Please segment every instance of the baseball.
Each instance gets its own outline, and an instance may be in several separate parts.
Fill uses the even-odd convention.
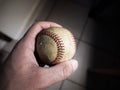
[[[70,31],[62,27],[51,27],[45,30],[42,30],[38,35],[36,39],[36,50],[39,57],[41,61],[45,64],[49,65],[53,65],[69,60],[74,56],[76,49],[76,45],[74,37]]]

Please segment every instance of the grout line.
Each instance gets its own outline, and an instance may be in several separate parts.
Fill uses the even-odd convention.
[[[52,13],[57,4],[58,0],[54,0],[54,2],[51,8],[51,9],[48,14],[45,20],[49,20],[48,19]]]
[[[60,86],[59,90],[62,90],[63,85],[65,81],[66,80],[62,81],[61,85]]]
[[[78,49],[79,43],[79,39],[75,38],[76,44],[76,49]]]
[[[80,36],[79,39],[80,41],[82,39],[84,31],[85,31],[86,26],[88,22],[88,16],[83,26],[83,28]]]
[[[89,16],[88,18],[89,13],[88,11],[88,14],[84,24],[80,35],[79,38],[75,38],[78,40],[77,49],[78,47],[80,42],[84,34],[84,32],[88,22],[88,20]]]
[[[83,36],[86,26],[88,21],[88,16],[83,26],[83,28],[79,37],[80,38],[76,38],[74,39],[78,40],[76,47],[78,48],[80,42]]]
[[[86,86],[80,84],[72,80],[68,79],[67,80],[73,83],[78,85],[83,88],[86,88]]]

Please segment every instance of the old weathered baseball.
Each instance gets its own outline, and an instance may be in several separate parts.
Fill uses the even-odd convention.
[[[76,45],[75,40],[71,32],[68,30],[64,28],[60,27],[52,27],[45,30],[42,30],[38,35],[36,41],[37,39],[36,44],[36,49],[37,53],[40,58],[40,59],[44,64],[53,65],[60,63],[64,61],[70,60],[74,55],[76,50]]]

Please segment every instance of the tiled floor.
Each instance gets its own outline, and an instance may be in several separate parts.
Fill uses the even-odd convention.
[[[99,46],[97,47],[103,48],[109,50],[109,51],[119,55],[120,57],[120,49],[119,45],[120,47],[119,40],[120,37],[119,32],[119,26],[114,23],[115,22],[109,21],[101,23],[96,22],[96,21],[91,18],[89,18],[87,23],[86,26],[86,27],[83,34],[82,40],[94,45]]]
[[[61,89],[62,90],[85,90],[85,88],[81,87],[78,85],[68,80],[65,80]]]
[[[109,34],[108,36],[112,35],[106,32],[108,31],[103,31],[106,29],[101,25],[99,23],[99,29],[104,29],[104,30],[97,30],[98,28],[98,23],[93,20],[93,19],[88,17],[89,9],[89,7],[84,6],[79,3],[74,2],[74,0],[71,0],[70,2],[59,0],[56,4],[52,11],[47,19],[49,21],[53,21],[58,23],[69,29],[74,35],[76,39],[77,45],[78,45],[77,48],[76,55],[75,53],[74,59],[78,60],[79,65],[77,70],[66,80],[58,83],[48,88],[47,90],[84,90],[87,88],[88,78],[88,69],[93,68],[116,68],[120,67],[120,63],[118,63],[120,59],[117,55],[111,52],[111,50],[113,43],[111,46],[110,43],[111,38],[107,37],[107,34]],[[11,49],[6,47],[5,50],[5,51],[9,50],[10,51]],[[15,45],[13,44],[9,44],[8,47],[11,46]],[[99,37],[101,38],[99,39],[96,38]],[[95,37],[97,36],[95,35],[99,35],[99,36]],[[39,19],[41,20],[40,17]],[[113,39],[112,41],[114,41]]]
[[[6,43],[2,49],[0,51],[0,63],[4,61],[12,50],[15,45],[17,42],[17,40],[13,40],[10,42],[6,42]]]
[[[48,90],[60,90],[62,85],[64,81],[60,82],[59,82],[52,86],[47,89]]]
[[[78,4],[72,1],[64,1],[64,2],[61,0],[59,0],[59,3],[58,1],[55,7],[51,13],[47,20],[50,21],[52,21],[62,25],[64,27],[68,29],[74,34],[75,38],[79,39],[80,36],[84,27],[85,23],[86,22],[89,10],[90,9],[86,7],[82,7]]]

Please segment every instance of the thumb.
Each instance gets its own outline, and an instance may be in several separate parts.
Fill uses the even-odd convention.
[[[45,68],[43,72],[44,76],[43,74],[42,81],[40,82],[44,82],[43,86],[41,87],[47,87],[52,85],[60,81],[64,80],[70,76],[77,68],[78,66],[78,62],[75,60],[69,60],[71,61],[67,61],[54,66],[49,68]]]

